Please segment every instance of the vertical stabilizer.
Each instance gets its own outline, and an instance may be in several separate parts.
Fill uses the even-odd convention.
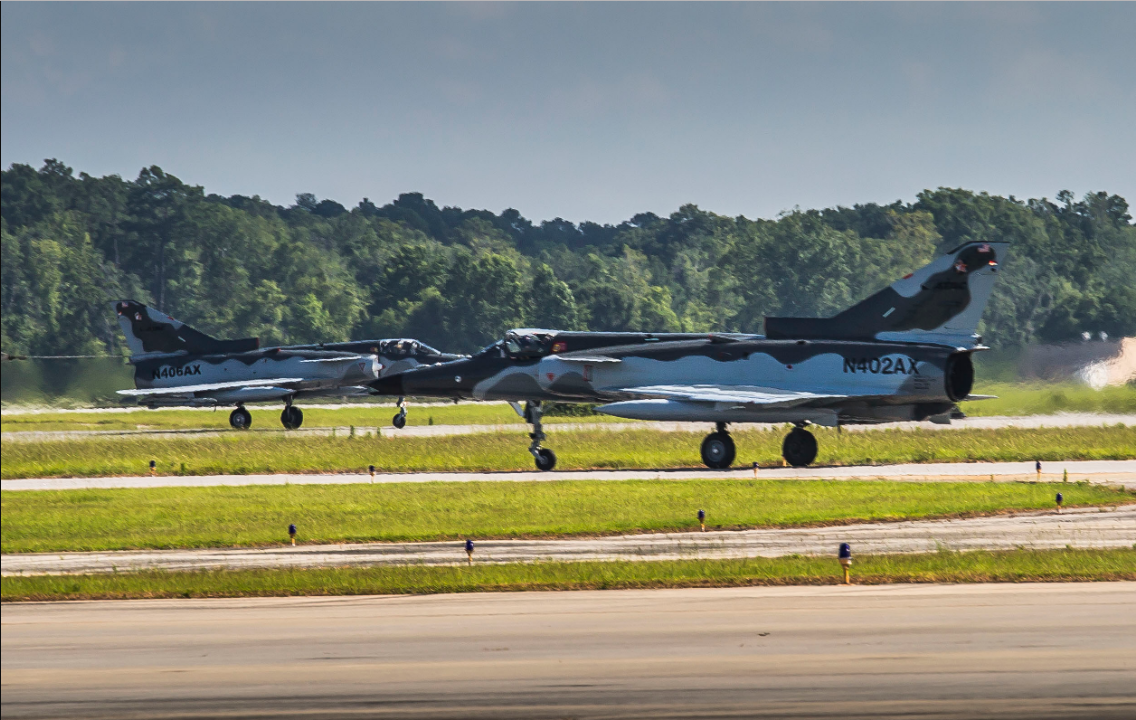
[[[1009,243],[987,243],[971,242],[958,247],[832,318],[765,318],[766,336],[772,339],[844,339],[924,342],[969,347],[977,342],[976,330],[1009,247]]]
[[[132,356],[181,353],[188,354],[211,354],[245,352],[257,349],[260,345],[257,337],[235,340],[219,340],[197,330],[155,309],[133,300],[120,300],[112,303]]]

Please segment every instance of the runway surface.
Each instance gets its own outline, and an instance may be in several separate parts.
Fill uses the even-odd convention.
[[[1036,512],[967,519],[860,524],[833,527],[647,534],[556,540],[477,540],[474,554],[476,563],[674,560],[678,559],[767,557],[834,554],[841,542],[850,542],[857,553],[874,554],[977,550],[992,550],[1074,548],[1133,548],[1136,544],[1136,504],[1114,508],[1082,508],[1053,512]],[[421,564],[436,565],[465,564],[467,560],[462,541],[441,542],[369,543],[288,546],[244,549],[224,548],[172,550],[11,554],[0,557],[2,575],[130,572],[149,569],[173,570],[326,567]]]
[[[145,476],[90,478],[37,478],[1,481],[0,490],[44,490],[167,487],[200,487],[258,485],[436,482],[606,480],[654,479],[667,480],[710,479],[742,479],[755,477],[753,468],[742,468],[722,471],[705,469],[685,470],[662,469],[570,471],[377,473],[373,479],[367,473],[186,476]],[[980,462],[976,463],[941,463],[799,468],[760,468],[756,476],[763,479],[884,479],[898,481],[1033,481],[1039,479],[1033,462]],[[1043,463],[1042,481],[1060,482],[1068,471],[1068,480],[1123,486],[1136,489],[1136,460],[1114,461],[1048,461]]]
[[[805,718],[1133,718],[1136,706],[1136,583],[838,586],[407,596],[7,604],[3,605],[1,714],[6,718],[373,717],[424,718],[693,718],[782,717]]]
[[[972,417],[953,421],[948,425],[925,422],[901,422],[876,425],[851,425],[843,427],[844,431],[861,432],[885,429],[920,429],[929,430],[1070,427],[1121,425],[1136,427],[1136,414],[1062,413],[1057,415]],[[34,442],[68,440],[115,439],[123,437],[213,437],[238,433],[272,434],[299,437],[346,435],[353,430],[350,426],[328,427],[310,427],[286,431],[274,422],[267,427],[238,431],[227,428],[213,429],[74,430],[70,431],[21,431],[0,433],[0,440],[14,442]],[[434,437],[494,433],[516,433],[524,437],[529,427],[518,419],[517,423],[503,424],[430,425],[412,425],[399,430],[390,425],[378,426],[354,426],[354,431],[359,435],[379,434],[389,438]],[[558,422],[550,417],[544,425],[549,433],[601,430],[607,431],[648,430],[705,434],[715,430],[715,423],[665,422]]]

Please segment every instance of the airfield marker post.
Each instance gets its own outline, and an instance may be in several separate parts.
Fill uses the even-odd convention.
[[[703,509],[698,509],[697,515],[700,525],[702,532],[705,532],[705,520],[706,514]]]
[[[471,566],[472,564],[472,556],[474,548],[474,542],[470,539],[465,539],[465,550],[467,554],[467,564]]]
[[[852,557],[851,548],[849,543],[841,543],[838,553],[838,557],[843,571],[843,584],[850,585],[850,568],[852,564]]]
[[[292,547],[296,545],[296,540],[297,528],[294,523],[288,525],[288,533],[291,540]]]

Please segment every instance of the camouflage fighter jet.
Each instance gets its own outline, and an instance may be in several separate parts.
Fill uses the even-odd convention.
[[[815,460],[818,442],[805,427],[926,420],[948,424],[959,400],[981,398],[970,394],[975,376],[971,353],[985,349],[976,330],[1009,244],[970,242],[962,245],[831,318],[765,318],[765,335],[663,335],[516,330],[472,357],[384,376],[370,385],[383,394],[506,400],[533,425],[530,448],[538,469],[549,470],[555,465],[555,453],[542,446],[541,402],[599,402],[598,412],[629,419],[713,422],[718,426],[701,444],[702,461],[710,468],[728,468],[735,459],[735,445],[726,426],[738,422],[793,423],[782,447],[784,459],[793,466],[807,466]]]
[[[302,410],[292,404],[297,397],[374,395],[368,383],[381,377],[384,372],[397,372],[428,364],[459,358],[464,356],[445,354],[412,339],[392,339],[260,348],[258,338],[219,341],[157,310],[129,299],[113,303],[128,344],[135,369],[136,389],[118,391],[149,407],[195,406],[202,407],[236,405],[229,418],[232,428],[247,429],[251,424],[251,415],[244,405],[249,402],[281,400],[285,405],[280,420],[286,429],[299,428],[304,420]],[[395,416],[395,424],[405,424],[405,409],[400,401],[400,414]]]

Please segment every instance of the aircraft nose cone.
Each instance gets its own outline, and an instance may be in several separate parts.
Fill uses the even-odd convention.
[[[395,396],[401,396],[405,395],[403,382],[400,372],[377,379],[369,384],[379,394]]]

